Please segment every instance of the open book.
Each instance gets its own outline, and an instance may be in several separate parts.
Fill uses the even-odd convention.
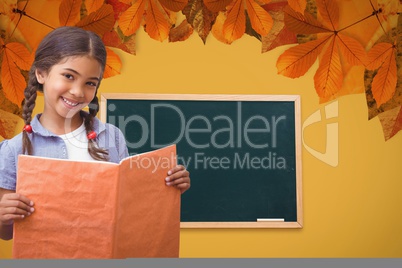
[[[122,258],[145,257],[179,257],[180,216],[180,192],[177,188],[166,186],[165,181],[168,170],[176,165],[176,146],[172,145],[161,149],[125,158],[119,164],[96,161],[82,162],[21,155],[18,161],[17,192],[26,196],[35,202],[35,212],[22,220],[16,220],[14,224],[13,258],[53,258],[57,259],[74,258]]]

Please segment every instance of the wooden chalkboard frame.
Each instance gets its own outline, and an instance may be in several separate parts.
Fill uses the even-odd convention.
[[[164,94],[142,93],[102,93],[100,105],[100,120],[105,123],[107,116],[107,101],[120,99],[125,100],[178,100],[183,101],[187,100],[192,101],[257,101],[278,102],[283,101],[290,102],[294,102],[295,122],[295,141],[296,167],[296,201],[297,217],[296,221],[267,221],[245,222],[181,222],[180,228],[303,228],[302,186],[301,139],[301,118],[300,95],[253,95],[209,94]]]

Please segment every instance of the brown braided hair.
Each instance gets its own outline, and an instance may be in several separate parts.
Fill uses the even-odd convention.
[[[48,74],[52,67],[68,57],[83,56],[91,56],[99,62],[102,68],[100,77],[102,78],[106,62],[106,49],[100,37],[91,31],[87,31],[78,27],[70,26],[64,26],[55,29],[45,36],[39,45],[35,53],[35,58],[29,72],[29,77],[28,84],[24,92],[25,97],[22,112],[22,117],[26,125],[29,125],[32,119],[32,113],[34,108],[37,95],[37,91],[43,92],[43,86],[37,80],[35,72],[39,70]],[[89,106],[89,114],[85,116],[84,123],[87,133],[93,132],[93,123],[99,108],[98,98],[96,97],[97,89],[95,95]],[[88,143],[88,153],[96,160],[100,160],[107,161],[108,152],[98,147],[96,140],[91,139]],[[33,155],[33,149],[31,141],[27,132],[23,130],[22,139],[22,154]],[[100,85],[100,80],[98,86]]]

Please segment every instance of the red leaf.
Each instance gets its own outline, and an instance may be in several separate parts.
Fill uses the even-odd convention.
[[[115,20],[118,20],[121,14],[129,8],[130,6],[129,4],[120,2],[119,0],[107,0],[106,3],[112,5],[114,12],[114,16]]]

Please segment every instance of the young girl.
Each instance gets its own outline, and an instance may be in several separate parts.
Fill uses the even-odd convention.
[[[100,38],[94,33],[75,27],[60,27],[48,34],[41,42],[35,54],[35,59],[29,73],[29,81],[24,93],[25,97],[22,116],[25,122],[23,132],[12,139],[3,141],[0,146],[0,238],[8,240],[12,238],[14,220],[22,219],[34,213],[34,201],[15,192],[16,186],[16,171],[18,155],[25,154],[45,157],[80,160],[89,160],[108,161],[116,163],[129,155],[122,132],[112,124],[104,124],[96,118],[99,106],[96,94],[103,76],[106,60],[106,52],[105,47]],[[189,172],[180,164],[167,173],[166,184],[180,189],[182,193],[190,187]],[[32,119],[32,113],[38,91],[43,92],[45,102],[43,112]],[[85,106],[89,106],[89,113],[82,111]]]

